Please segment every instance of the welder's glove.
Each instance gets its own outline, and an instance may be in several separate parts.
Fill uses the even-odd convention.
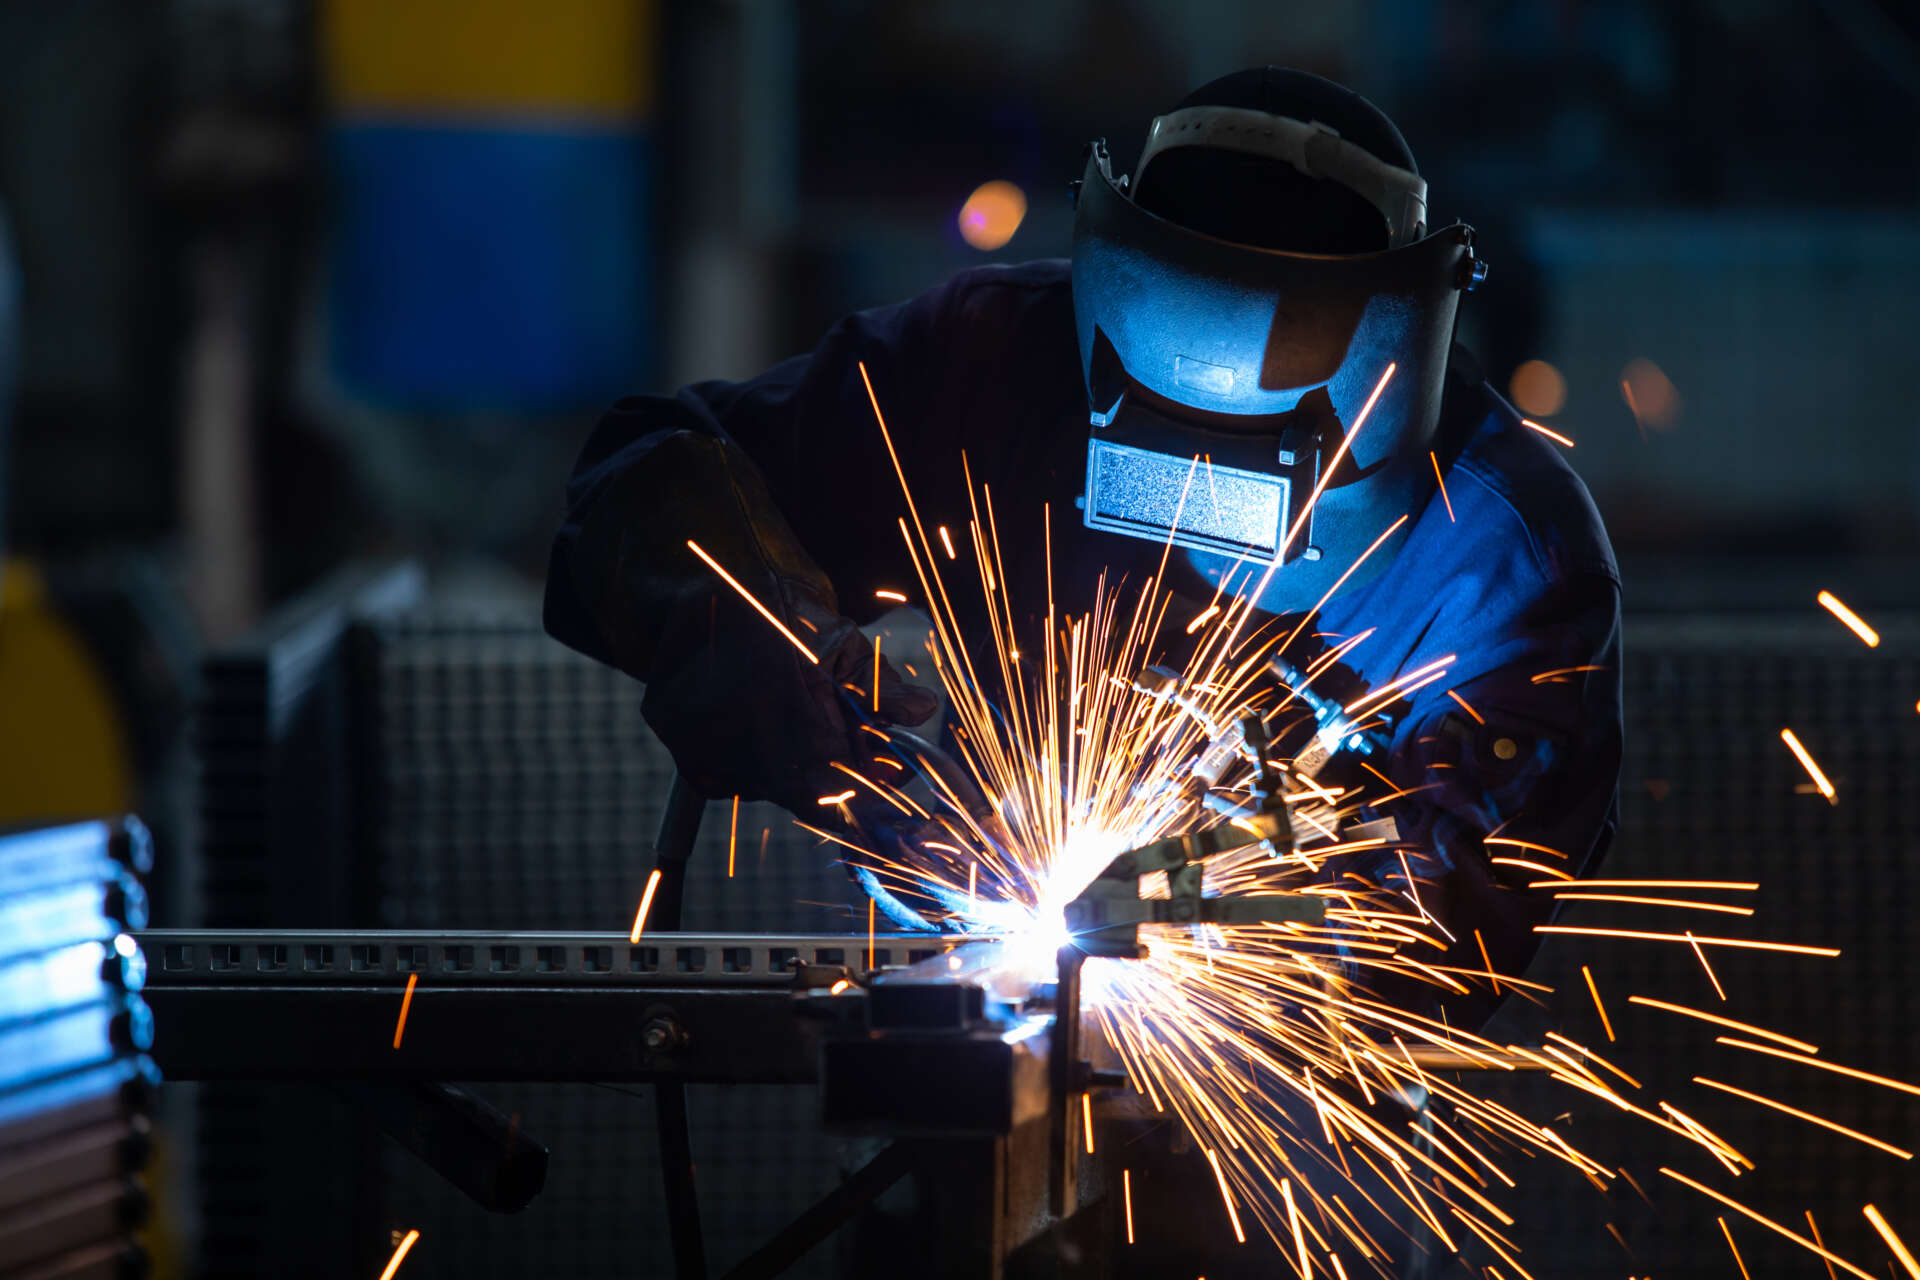
[[[652,443],[646,466],[619,471],[592,500],[578,529],[567,531],[564,563],[557,555],[553,573],[565,572],[599,635],[577,638],[557,627],[550,593],[549,628],[569,643],[609,659],[647,685],[642,711],[688,782],[706,796],[772,800],[809,822],[843,825],[877,799],[842,769],[873,774],[869,762],[882,742],[860,725],[921,724],[938,708],[933,694],[903,681],[884,656],[879,662],[876,710],[874,647],[839,610],[831,584],[798,543],[754,463],[730,443],[703,433],[677,430]],[[695,542],[786,627],[789,637],[755,610],[688,546]],[[845,810],[820,798],[855,791]]]

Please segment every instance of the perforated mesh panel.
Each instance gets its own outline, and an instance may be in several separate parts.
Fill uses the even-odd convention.
[[[365,627],[356,636],[367,821],[382,926],[626,931],[653,860],[652,845],[673,774],[672,762],[639,715],[642,687],[619,673],[574,654],[543,635],[532,612],[437,612],[416,613]],[[671,1274],[650,1091],[641,1086],[625,1094],[588,1086],[520,1085],[478,1089],[553,1149],[548,1188],[528,1210],[511,1218],[490,1218],[402,1152],[387,1159],[391,1227],[420,1227],[424,1241],[407,1262],[408,1274],[644,1277]],[[739,1260],[830,1188],[838,1174],[836,1145],[820,1133],[812,1088],[690,1088],[691,1128],[710,1259],[717,1273]],[[685,926],[712,931],[832,931],[852,928],[850,883],[830,857],[771,805],[742,805],[733,879],[727,877],[730,804],[710,803],[688,875]],[[831,1244],[792,1274],[834,1275]]]
[[[1819,1045],[1821,1058],[1910,1081],[1920,1074],[1920,1008],[1910,922],[1920,899],[1920,627],[1911,621],[1879,619],[1884,642],[1872,651],[1818,613],[1801,621],[1681,616],[1630,623],[1626,638],[1627,735],[1619,837],[1599,876],[1759,881],[1759,893],[1666,894],[1753,905],[1753,918],[1613,904],[1578,904],[1560,923],[1791,941],[1842,948],[1838,960],[1709,948],[1707,956],[1728,998],[1723,1004],[1690,947],[1652,942],[1565,938],[1550,940],[1529,976],[1554,985],[1557,1023],[1642,1081],[1641,1105],[1664,1097],[1728,1139],[1759,1167],[1732,1180],[1701,1151],[1601,1104],[1570,1103],[1571,1091],[1528,1085],[1502,1087],[1498,1097],[1531,1097],[1525,1112],[1542,1121],[1572,1109],[1569,1138],[1606,1164],[1626,1166],[1660,1205],[1656,1215],[1624,1184],[1604,1199],[1578,1178],[1520,1159],[1522,1222],[1552,1224],[1522,1235],[1534,1274],[1578,1276],[1738,1274],[1714,1216],[1726,1216],[1753,1275],[1819,1275],[1820,1260],[1657,1173],[1662,1164],[1730,1194],[1807,1235],[1804,1211],[1811,1209],[1830,1247],[1877,1273],[1888,1256],[1860,1212],[1871,1201],[1910,1237],[1920,1233],[1920,1185],[1910,1164],[1767,1108],[1690,1083],[1696,1074],[1789,1103],[1912,1150],[1920,1150],[1920,1099],[1716,1043],[1716,1027],[1627,1003],[1636,993],[1754,1023]],[[1837,804],[1828,805],[1778,735],[1790,726],[1837,787]],[[1610,1046],[1578,969],[1589,964],[1620,1039]],[[1604,1228],[1613,1221],[1638,1257],[1630,1259]],[[1537,1017],[1505,1017],[1516,1028],[1543,1026]]]

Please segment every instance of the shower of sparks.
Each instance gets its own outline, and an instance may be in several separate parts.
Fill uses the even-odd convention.
[[[1781,728],[1780,735],[1782,740],[1794,754],[1809,775],[1818,791],[1832,804],[1837,803],[1835,788],[1790,728]]]
[[[1920,1280],[1920,1264],[1874,1205],[1869,1204],[1863,1207],[1863,1214],[1883,1239],[1913,1280]]]
[[[396,1024],[392,1045],[395,1050],[400,1049],[411,1003],[418,976],[417,972],[409,974]]]
[[[661,870],[656,868],[649,874],[630,934],[630,943],[638,943],[642,935],[646,919],[661,879]]]
[[[420,1230],[413,1229],[408,1231],[397,1247],[380,1276],[380,1280],[393,1280],[407,1254],[420,1237]]]
[[[1854,612],[1830,592],[1823,590],[1817,594],[1817,602],[1831,613],[1850,629],[1869,647],[1877,647],[1880,639],[1878,633]]]
[[[1439,1007],[1377,997],[1374,979],[1424,983],[1436,998],[1513,990],[1537,999],[1552,989],[1494,969],[1484,937],[1456,939],[1430,886],[1431,850],[1350,829],[1376,806],[1410,793],[1370,766],[1377,793],[1320,777],[1329,754],[1417,691],[1445,679],[1454,656],[1426,663],[1345,704],[1320,696],[1333,721],[1315,726],[1308,696],[1319,672],[1374,633],[1348,637],[1288,687],[1269,673],[1306,627],[1287,634],[1254,607],[1395,372],[1386,369],[1270,562],[1238,562],[1187,629],[1191,656],[1165,679],[1174,599],[1165,586],[1171,536],[1154,574],[1136,583],[1097,578],[1087,613],[1062,612],[1053,598],[1051,514],[1044,510],[1046,600],[1011,601],[993,492],[962,464],[967,505],[958,548],[946,524],[929,533],[864,365],[860,371],[906,506],[897,526],[933,628],[928,648],[948,705],[962,781],[896,747],[892,770],[843,771],[924,831],[892,858],[866,849],[863,865],[941,929],[1001,936],[1006,964],[1045,984],[1068,934],[1063,911],[1117,855],[1158,839],[1247,823],[1257,769],[1238,726],[1257,716],[1283,758],[1265,761],[1282,780],[1294,839],[1270,846],[1253,835],[1200,863],[1204,894],[1245,898],[1314,894],[1326,901],[1320,925],[1141,925],[1141,959],[1087,959],[1081,975],[1084,1020],[1115,1053],[1132,1088],[1127,1103],[1169,1119],[1204,1153],[1236,1241],[1257,1232],[1302,1279],[1347,1280],[1343,1257],[1388,1278],[1411,1239],[1380,1238],[1380,1217],[1397,1217],[1452,1253],[1471,1246],[1499,1257],[1486,1274],[1526,1276],[1501,1197],[1521,1185],[1511,1158],[1540,1159],[1606,1191],[1621,1174],[1578,1149],[1573,1129],[1540,1124],[1471,1088],[1459,1070],[1528,1071],[1699,1149],[1731,1177],[1754,1166],[1733,1144],[1605,1059],[1555,1031],[1540,1045],[1503,1044],[1450,1024]],[[1487,837],[1492,862],[1539,876],[1518,892],[1549,891],[1602,911],[1691,910],[1746,915],[1750,909],[1671,895],[1754,890],[1748,881],[1576,880],[1569,853],[1508,835]],[[1828,946],[1611,926],[1540,925],[1539,934],[1686,944],[1706,964],[1705,947],[1812,956],[1838,955]],[[1718,1041],[1920,1094],[1920,1089],[1795,1053],[1816,1047],[1720,1016],[1631,994],[1627,1000],[1757,1037]],[[1663,1168],[1661,1173],[1859,1277],[1870,1273],[1691,1177]],[[1422,1128],[1395,1121],[1379,1103],[1418,1090],[1428,1097]],[[1195,456],[1172,516],[1209,500],[1203,457]],[[961,599],[990,619],[990,645],[969,646]],[[777,628],[780,622],[696,546],[692,549]],[[1533,682],[1571,683],[1596,665],[1541,671]],[[936,799],[927,805],[904,791],[913,764]],[[1582,969],[1610,1042],[1617,1032],[1586,967]],[[1130,1171],[1122,1171],[1128,1242],[1135,1238]],[[1350,855],[1378,859],[1371,878],[1346,869]],[[1141,879],[1142,896],[1167,897],[1164,875]],[[1700,1087],[1789,1108],[1704,1080]],[[1409,518],[1404,514],[1375,539],[1370,555]],[[1092,1109],[1082,1103],[1082,1129],[1092,1149]],[[948,580],[957,561],[978,586]],[[819,800],[843,806],[853,789]]]

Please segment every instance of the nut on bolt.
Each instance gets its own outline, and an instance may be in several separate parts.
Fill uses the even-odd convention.
[[[683,1028],[676,1018],[668,1014],[661,1014],[650,1018],[643,1028],[643,1042],[648,1050],[655,1053],[671,1053],[685,1045],[687,1037]]]

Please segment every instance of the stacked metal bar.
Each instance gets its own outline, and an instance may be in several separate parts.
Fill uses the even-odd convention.
[[[144,1273],[145,1259],[132,1234],[146,1215],[147,1198],[138,1176],[147,1159],[153,1021],[141,995],[145,961],[127,931],[147,924],[146,896],[140,877],[152,868],[152,845],[144,826],[132,819],[66,825],[0,835],[0,1277],[117,1277]]]

